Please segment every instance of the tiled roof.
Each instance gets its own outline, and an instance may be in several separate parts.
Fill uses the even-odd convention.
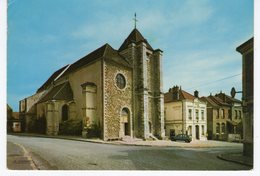
[[[104,57],[106,61],[107,60],[113,60],[113,61],[118,63],[122,65],[130,67],[130,65],[122,55],[121,55],[114,49],[108,44],[106,44],[92,52],[74,63],[68,68],[64,74],[65,75],[72,72],[77,69],[85,65],[86,65],[91,62],[96,60],[97,59]]]
[[[225,106],[229,106],[229,104],[225,102],[220,98],[215,96],[212,96],[213,101],[214,101],[219,105]]]
[[[187,100],[194,100],[196,97],[187,92],[183,90],[179,89],[180,90],[174,91],[176,92],[168,92],[164,94],[164,102],[171,102],[178,101],[186,99]],[[178,91],[179,95],[179,97],[173,95],[176,93],[177,93],[177,92]]]
[[[220,106],[229,106],[229,104],[224,102],[225,101],[221,101],[223,100],[218,97],[210,95],[210,96],[207,97],[207,101],[208,99],[210,103],[211,104],[215,106],[217,105],[217,107]]]
[[[187,92],[183,90],[180,90],[181,95],[180,93],[180,99],[186,99],[193,100],[196,98],[194,96]]]
[[[109,44],[106,44],[92,52],[70,65],[67,65],[58,70],[52,74],[50,78],[36,91],[39,92],[46,89],[53,81],[63,76],[67,75],[72,72],[78,69],[79,68],[84,66],[98,59],[103,57],[106,61],[112,61],[117,63],[121,65],[123,65],[127,67],[131,67],[131,66],[128,62],[123,56],[119,54],[117,50],[113,49]]]
[[[207,102],[209,102],[207,103],[214,107],[218,107],[218,103],[217,105],[210,97],[202,97],[201,99]]]
[[[173,100],[173,96],[172,92],[168,92],[164,94],[164,101],[165,103],[170,102],[174,101]]]
[[[251,38],[247,41],[242,44],[236,48],[236,51],[240,52],[242,54],[248,50],[253,48],[254,46],[253,47],[254,43],[254,37]]]
[[[42,91],[43,90],[44,90],[54,81],[57,76],[59,76],[59,74],[61,74],[65,69],[68,65],[67,65],[63,67],[58,70],[52,74],[49,78],[37,91],[37,93]]]
[[[231,97],[231,96],[226,95],[227,99],[227,100],[231,102],[241,103],[243,102],[239,100]]]
[[[125,40],[118,50],[119,51],[121,51],[127,48],[129,44],[133,43],[137,44],[136,43],[142,42],[146,43],[148,49],[152,50],[153,52],[153,49],[149,43],[147,41],[137,29],[134,29]]]
[[[226,95],[226,94],[221,92],[221,93],[215,95],[215,97],[218,97],[219,98],[225,103],[231,104],[235,102],[237,103],[241,103],[241,101],[237,99],[233,98],[230,96]]]
[[[69,82],[65,82],[65,83],[58,85],[54,87],[45,95],[40,99],[38,103],[47,102],[45,101],[52,100],[65,100],[70,101],[68,100],[73,100],[73,93],[70,86]]]

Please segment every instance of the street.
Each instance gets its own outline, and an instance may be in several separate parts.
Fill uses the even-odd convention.
[[[237,145],[225,147],[198,148],[164,147],[130,146],[106,144],[102,144],[69,140],[32,137],[17,136],[7,135],[7,141],[13,143],[20,144],[28,151],[37,167],[40,169],[63,170],[247,170],[251,167],[222,160],[217,158],[217,155],[221,153],[235,153],[242,152],[242,145]]]

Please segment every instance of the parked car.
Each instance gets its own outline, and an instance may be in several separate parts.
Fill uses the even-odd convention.
[[[185,134],[179,134],[175,136],[174,136],[171,137],[172,142],[173,141],[184,141],[188,143],[192,141],[191,137],[189,135]]]

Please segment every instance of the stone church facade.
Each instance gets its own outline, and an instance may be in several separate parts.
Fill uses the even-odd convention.
[[[162,51],[159,49],[154,50],[138,30],[134,29],[125,40],[118,50],[114,49],[108,43],[80,59],[74,63],[67,65],[53,73],[49,79],[39,88],[35,94],[20,101],[20,112],[25,119],[27,124],[34,118],[46,118],[46,133],[52,135],[57,135],[59,132],[60,123],[69,120],[78,120],[82,121],[82,132],[84,135],[84,129],[92,125],[98,126],[101,131],[100,137],[104,140],[121,139],[127,136],[132,138],[136,137],[145,139],[157,137],[163,139],[165,135],[164,124],[164,97],[162,91]]]

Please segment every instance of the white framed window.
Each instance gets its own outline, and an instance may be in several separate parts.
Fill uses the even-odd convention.
[[[204,118],[204,110],[201,110],[201,120],[204,120],[205,116]]]
[[[189,117],[188,115],[190,121],[191,119],[192,121],[192,109],[189,109],[188,112]]]

